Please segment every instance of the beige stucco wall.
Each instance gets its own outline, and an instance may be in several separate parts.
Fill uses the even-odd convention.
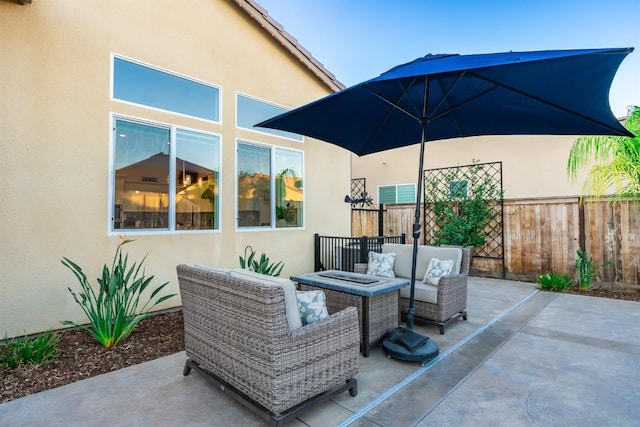
[[[72,275],[59,261],[65,255],[85,268],[92,282],[105,262],[110,262],[119,239],[108,232],[110,113],[115,113],[212,132],[222,135],[221,230],[216,232],[128,234],[137,241],[126,246],[131,257],[138,260],[147,253],[146,272],[156,275],[156,283],[170,281],[169,292],[178,292],[175,267],[178,263],[207,263],[235,267],[246,245],[286,263],[283,276],[310,271],[313,267],[313,234],[350,235],[349,207],[340,199],[349,192],[350,156],[346,151],[309,138],[302,143],[235,128],[235,101],[236,91],[292,108],[325,95],[331,91],[231,2],[220,0],[191,0],[187,3],[170,0],[114,0],[54,1],[36,0],[28,7],[0,0],[0,173],[3,195],[0,207],[0,334],[10,336],[61,327],[59,320],[83,321],[82,314],[65,287],[79,288]],[[293,230],[237,231],[235,227],[235,138],[239,138],[305,150],[305,228]],[[208,82],[222,88],[222,124],[215,124],[110,100],[110,54],[114,53]],[[165,308],[181,304],[177,297],[160,307]]]
[[[530,198],[564,197],[576,196],[580,194],[584,173],[580,175],[575,183],[570,182],[566,173],[566,165],[570,149],[577,136],[551,136],[516,135],[512,136],[489,136],[462,138],[430,142],[425,147],[424,169],[443,168],[470,164],[476,161],[483,163],[502,161],[505,198],[509,199]],[[417,184],[419,144],[361,157],[352,156],[352,178],[366,178],[367,189],[377,204],[377,191],[379,185],[408,184]]]

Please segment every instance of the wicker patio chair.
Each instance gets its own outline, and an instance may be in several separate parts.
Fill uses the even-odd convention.
[[[352,396],[357,395],[357,382],[353,377],[358,371],[360,343],[357,310],[352,306],[317,322],[291,330],[285,312],[285,294],[282,287],[233,277],[227,273],[196,267],[180,265],[177,270],[183,306],[185,334],[185,349],[188,357],[183,374],[188,375],[192,368],[207,374],[207,378],[234,397],[250,404],[250,408],[270,421],[272,425],[278,425],[314,405],[348,389]]]

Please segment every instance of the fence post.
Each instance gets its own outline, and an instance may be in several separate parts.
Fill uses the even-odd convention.
[[[320,271],[321,267],[320,256],[320,237],[318,233],[314,233],[314,271]]]
[[[401,236],[401,242],[402,244],[406,244],[406,233],[402,233]]]
[[[587,250],[586,246],[585,223],[585,216],[584,205],[578,198],[578,219],[579,225],[578,230],[579,228],[578,235],[578,243],[579,247],[586,251]]]
[[[367,263],[368,261],[369,241],[368,236],[364,235],[366,236],[361,236],[360,241],[360,258],[359,262],[362,263]]]
[[[380,202],[379,206],[378,215],[378,236],[384,236],[384,204]]]

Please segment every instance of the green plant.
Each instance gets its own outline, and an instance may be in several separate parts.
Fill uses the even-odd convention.
[[[155,302],[151,302],[169,282],[164,283],[153,290],[146,303],[139,308],[140,299],[142,294],[153,280],[154,276],[146,277],[144,271],[140,272],[146,258],[146,255],[139,264],[134,263],[128,268],[128,255],[122,255],[122,245],[134,241],[120,236],[121,241],[116,250],[111,268],[104,264],[101,278],[96,278],[99,285],[97,293],[93,289],[81,267],[65,257],[61,262],[73,272],[80,284],[82,291],[78,293],[68,288],[76,303],[80,305],[90,322],[89,326],[82,325],[66,320],[60,323],[75,326],[86,331],[106,348],[112,347],[128,337],[140,321],[149,316],[150,310],[158,304],[176,295],[174,294],[166,295],[158,298]]]
[[[240,267],[263,274],[273,276],[279,276],[284,266],[283,260],[275,264],[270,262],[270,259],[263,253],[257,261],[255,257],[257,255],[250,245],[245,248],[245,257],[239,256]],[[247,251],[251,251],[247,258]]]
[[[550,273],[538,276],[539,289],[549,291],[563,292],[571,286],[571,279],[566,275],[561,275],[553,273]]]
[[[30,340],[26,337],[9,340],[6,335],[3,340],[4,344],[4,349],[0,348],[0,366],[4,369],[13,369],[21,365],[32,364],[41,364],[53,360],[58,357],[57,345],[59,341],[59,335],[50,331]]]
[[[293,220],[293,213],[291,209],[292,207],[288,202],[286,206],[277,206],[276,209],[276,218],[279,219],[283,219],[287,221],[288,222]]]
[[[450,244],[461,246],[467,246],[482,247],[486,242],[486,236],[485,229],[489,221],[494,215],[492,209],[488,207],[484,200],[482,200],[480,195],[476,195],[471,198],[456,202],[440,201],[434,203],[434,212],[436,216],[436,224],[439,228],[436,232],[436,245]]]
[[[276,197],[276,220],[285,220],[288,224],[294,220],[294,213],[292,204],[284,199],[287,194],[286,183],[288,180],[291,186],[292,183],[294,187],[299,188],[302,184],[302,182],[293,168],[285,168],[278,173],[276,177],[276,185],[275,189]]]
[[[613,195],[618,198],[630,197],[636,200],[640,198],[640,106],[629,107],[629,112],[624,126],[637,136],[633,138],[614,136],[583,136],[575,140],[569,154],[567,165],[567,171],[570,181],[575,182],[581,169],[591,166],[583,184],[581,201],[585,198],[599,199],[613,188]]]
[[[495,206],[495,201],[502,199],[502,194],[495,180],[483,173],[483,165],[475,164],[469,168],[468,173],[461,177],[460,171],[455,168],[444,176],[444,182],[432,182],[430,192],[433,198],[434,245],[443,245],[473,246],[478,248],[485,245],[487,234],[487,226],[499,213]]]
[[[611,261],[606,262],[596,269],[593,266],[593,261],[591,256],[581,248],[577,248],[576,266],[578,273],[578,284],[579,290],[587,291],[590,287],[592,280],[596,277],[598,272],[603,268],[611,264]]]

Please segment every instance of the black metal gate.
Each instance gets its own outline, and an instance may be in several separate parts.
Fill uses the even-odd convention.
[[[369,236],[355,237],[321,236],[317,232],[314,236],[314,271],[333,270],[354,271],[354,263],[367,263],[369,251],[381,252],[383,243],[393,243],[406,244],[406,235],[390,236]]]

